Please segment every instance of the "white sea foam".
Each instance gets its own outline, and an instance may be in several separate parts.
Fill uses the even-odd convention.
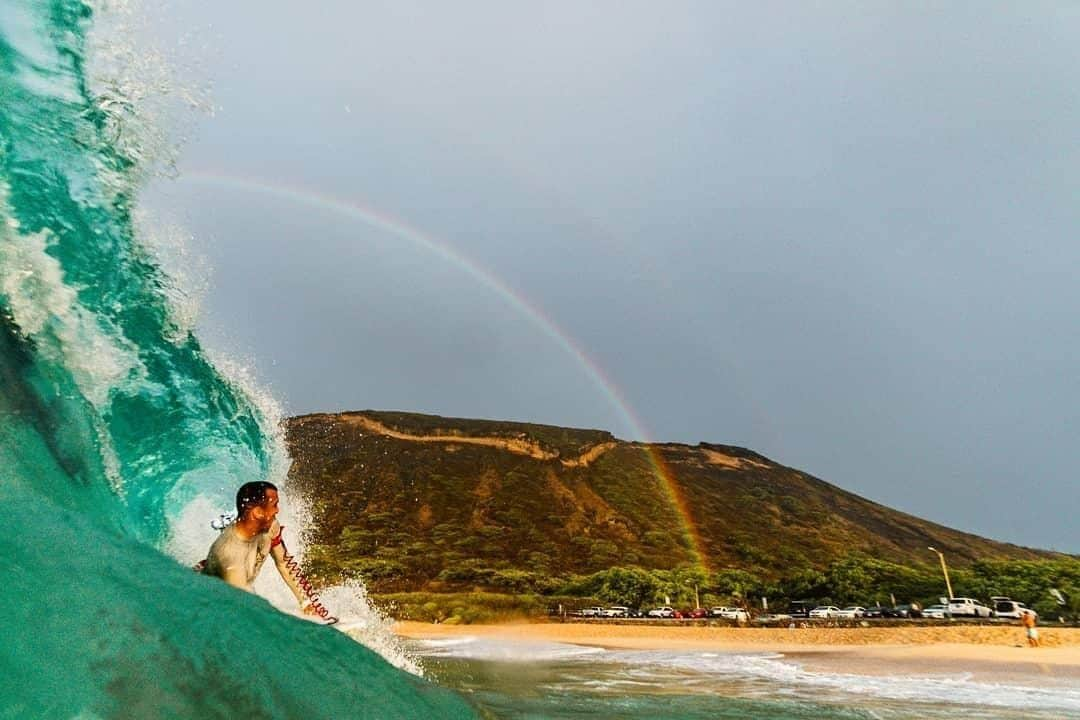
[[[152,213],[138,206],[134,211],[132,217],[136,235],[151,254],[151,263],[160,268],[162,275],[162,290],[167,300],[168,322],[165,329],[171,342],[178,344],[186,341],[196,328],[212,275],[209,262],[205,255],[197,251],[193,236],[177,221],[168,221],[158,212]]]
[[[687,693],[728,694],[774,698],[781,696],[851,703],[853,697],[895,703],[1027,711],[1039,710],[1080,716],[1080,689],[974,681],[968,673],[903,676],[876,676],[811,671],[777,653],[719,653],[611,650],[556,643],[536,643],[468,636],[449,640],[426,640],[415,645],[422,655],[480,660],[569,662],[570,667],[553,686],[563,691],[584,690],[607,694],[650,691],[668,692],[676,687]],[[571,670],[581,664],[581,671]]]
[[[181,68],[175,64],[176,53],[163,50],[163,43],[154,36],[153,28],[166,22],[167,6],[146,0],[95,0],[94,5],[95,21],[89,31],[86,52],[87,78],[94,105],[103,117],[104,134],[113,149],[134,162],[138,173],[126,168],[122,176],[103,165],[97,169],[105,188],[129,192],[152,174],[174,174],[174,163],[194,118],[212,112],[209,83],[195,80],[202,75],[191,59]],[[178,44],[192,41],[190,34],[170,28],[169,36],[179,37]]]
[[[426,654],[434,654],[437,650],[472,644],[476,642],[478,638],[474,636],[461,636],[453,637],[417,640],[416,644],[430,651]]]
[[[146,371],[133,344],[106,319],[95,315],[80,303],[77,287],[68,284],[59,261],[49,253],[51,236],[46,232],[23,234],[8,207],[8,187],[0,184],[0,256],[0,294],[6,298],[7,311],[23,336],[34,341],[38,355],[59,367],[66,368],[79,393],[96,411],[91,417],[105,474],[117,493],[123,493],[118,459],[102,418],[108,412],[114,391],[131,392],[145,381]]]
[[[67,284],[60,262],[49,253],[50,239],[46,232],[21,234],[6,208],[5,193],[0,192],[0,215],[10,218],[0,230],[0,292],[6,297],[9,312],[23,335],[35,341],[38,354],[59,366],[67,368],[82,395],[101,413],[107,412],[113,390],[136,387],[145,377],[145,370],[134,347],[116,328],[84,307],[79,300],[77,287]]]
[[[355,581],[321,590],[320,597],[339,619],[339,629],[376,652],[396,667],[419,676],[423,675],[422,667],[415,657],[407,650],[403,641],[393,633],[393,620],[380,613],[372,604],[362,583]]]
[[[767,682],[770,691],[783,687],[799,693],[811,693],[819,697],[823,692],[837,697],[854,695],[894,701],[951,704],[1023,709],[1032,708],[1058,710],[1080,713],[1080,689],[974,681],[967,672],[945,675],[929,674],[914,676],[872,676],[857,674],[813,671],[775,654],[725,654],[638,652],[621,652],[613,653],[607,660],[626,663],[647,673],[654,670],[692,672],[702,677],[759,680]]]
[[[79,103],[80,96],[72,75],[65,73],[48,72],[49,69],[61,66],[63,61],[57,48],[43,24],[44,14],[31,11],[14,3],[0,4],[1,24],[6,31],[3,39],[13,51],[11,61],[17,74],[18,84],[42,97],[50,97],[66,102]]]
[[[509,641],[487,638],[468,636],[459,638],[417,641],[417,647],[424,655],[509,662],[556,661],[598,656],[609,652],[602,648],[558,643],[523,641]]]

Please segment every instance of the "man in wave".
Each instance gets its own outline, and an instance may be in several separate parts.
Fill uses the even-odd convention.
[[[267,481],[255,481],[242,485],[236,495],[237,520],[223,529],[220,535],[211,546],[206,560],[201,564],[203,574],[219,577],[229,584],[253,593],[252,584],[260,571],[267,556],[272,555],[280,574],[299,602],[303,613],[311,615],[316,614],[312,602],[306,598],[295,575],[289,566],[281,536],[283,528],[276,520],[279,509],[279,496],[276,486]]]

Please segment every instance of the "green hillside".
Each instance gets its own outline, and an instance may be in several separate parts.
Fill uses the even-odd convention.
[[[1001,543],[954,530],[879,505],[746,449],[713,444],[647,444],[618,441],[609,433],[520,423],[455,419],[405,413],[365,412],[300,416],[285,423],[294,463],[289,477],[310,499],[314,510],[310,564],[326,583],[350,576],[363,577],[373,593],[487,591],[550,594],[612,567],[722,574],[764,581],[823,573],[852,557],[921,571],[920,577],[935,578],[937,558],[926,549],[929,544],[943,551],[960,573],[978,561],[1060,559],[1053,553]]]

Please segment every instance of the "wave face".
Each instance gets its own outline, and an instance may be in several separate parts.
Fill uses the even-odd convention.
[[[75,0],[0,3],[0,503],[0,546],[7,556],[0,585],[3,639],[0,645],[0,717],[229,717],[461,717],[472,713],[459,697],[399,670],[343,634],[281,614],[261,599],[195,574],[163,551],[176,546],[182,510],[194,506],[227,509],[239,483],[280,473],[284,457],[272,422],[254,400],[210,364],[175,301],[176,290],[136,235],[132,214],[139,178],[147,163],[137,137],[128,132],[140,108],[119,88],[95,93],[85,73],[91,7]]]

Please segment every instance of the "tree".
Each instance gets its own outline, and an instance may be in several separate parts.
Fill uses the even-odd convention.
[[[616,567],[598,574],[600,578],[599,588],[596,592],[597,597],[611,604],[623,604],[630,607],[639,608],[654,602],[661,588],[661,584],[658,578],[648,571],[638,568],[626,568]]]
[[[704,569],[698,565],[683,565],[667,573],[666,583],[661,580],[663,594],[671,597],[673,603],[680,605],[693,605],[699,596],[699,591],[708,586],[708,578]]]
[[[800,599],[812,599],[817,600],[829,595],[830,591],[824,574],[812,568],[798,570],[795,574],[783,578],[778,584],[778,590],[782,596],[793,600]]]
[[[757,575],[743,570],[733,569],[726,569],[713,573],[709,587],[719,595],[731,598],[737,602],[745,603],[751,594],[761,595],[763,583]]]

